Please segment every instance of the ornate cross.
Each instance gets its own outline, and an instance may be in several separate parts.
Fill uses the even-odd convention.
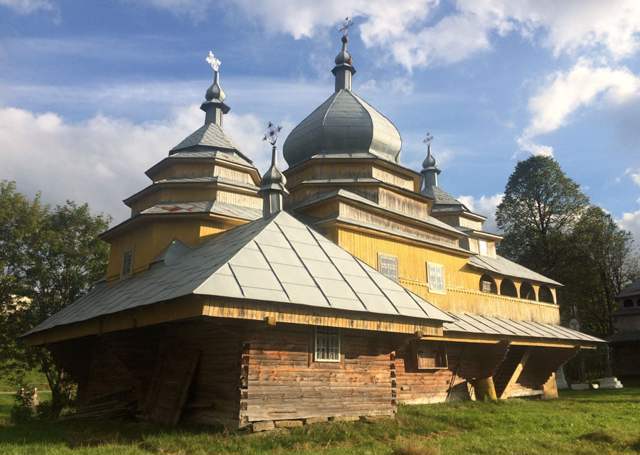
[[[263,141],[268,141],[274,148],[276,144],[278,139],[278,133],[282,130],[282,126],[275,126],[272,122],[268,122],[267,129],[263,137]]]
[[[347,16],[344,20],[340,28],[339,29],[340,33],[341,31],[344,37],[348,35],[349,28],[353,25],[353,21],[351,17]]]
[[[427,146],[429,148],[434,138],[433,135],[432,136],[430,132],[427,132],[425,137],[423,140],[423,144],[424,142]]]
[[[217,58],[215,56],[212,51],[209,51],[209,52],[206,58],[206,62],[210,65],[214,72],[218,73],[221,63],[221,61]]]

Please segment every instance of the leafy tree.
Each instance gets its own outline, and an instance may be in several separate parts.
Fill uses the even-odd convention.
[[[87,204],[79,205],[70,201],[63,205],[52,208],[41,205],[39,195],[32,202],[17,192],[13,182],[0,182],[0,275],[0,358],[9,359],[8,366],[14,373],[38,367],[45,375],[52,392],[51,411],[56,415],[68,401],[72,390],[72,385],[65,372],[56,366],[48,351],[27,346],[19,337],[23,334],[85,293],[93,283],[104,276],[108,253],[108,246],[98,239],[98,234],[107,228],[110,220],[104,215],[92,215]]]
[[[629,281],[633,279],[637,273],[636,259],[632,250],[633,242],[631,233],[623,230],[617,225],[611,216],[598,207],[592,205],[582,215],[568,238],[568,243],[572,248],[565,248],[566,254],[561,279],[565,285],[564,298],[573,315],[577,316],[583,328],[604,338],[613,333],[613,322],[612,315],[616,308],[615,297]]]
[[[498,226],[504,233],[504,239],[500,245],[500,253],[524,265],[553,277],[559,260],[563,253],[563,240],[588,204],[588,199],[581,191],[578,184],[565,175],[557,162],[553,158],[541,156],[532,156],[526,160],[518,162],[514,171],[509,178],[502,203],[497,207],[496,218]]]

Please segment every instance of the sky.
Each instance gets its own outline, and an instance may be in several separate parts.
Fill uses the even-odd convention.
[[[94,211],[109,213],[117,223],[129,215],[121,201],[150,183],[143,172],[166,155],[170,149],[203,123],[204,115],[198,108],[211,81],[211,69],[204,60],[210,49],[221,61],[221,83],[232,111],[225,117],[225,131],[264,171],[270,148],[260,139],[269,120],[283,126],[284,135],[334,91],[331,70],[340,45],[338,27],[345,16],[353,17],[349,46],[356,68],[352,89],[394,122],[403,138],[401,164],[419,171],[426,150],[422,140],[428,131],[434,136],[432,149],[442,171],[440,185],[489,219],[487,229],[495,229],[493,214],[516,163],[534,154],[552,155],[595,203],[605,209],[640,242],[640,0],[397,0],[393,2],[378,0],[85,0],[0,0],[0,179],[15,180],[20,191],[32,195],[41,190],[44,201],[55,205],[68,199],[89,203]]]

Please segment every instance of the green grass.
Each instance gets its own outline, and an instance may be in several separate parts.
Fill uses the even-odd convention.
[[[227,433],[206,428],[168,429],[137,422],[100,422],[66,423],[38,422],[17,426],[9,425],[7,417],[12,401],[12,396],[0,396],[0,453],[4,455],[31,454],[61,455],[66,454],[108,455],[147,454],[177,455],[226,454],[261,455],[300,454],[353,454],[436,455],[479,454],[556,455],[560,454],[599,455],[640,454],[640,388],[612,391],[566,392],[556,401],[517,400],[495,403],[481,403],[473,402],[401,407],[396,420],[390,419],[373,423],[330,423],[260,434]]]

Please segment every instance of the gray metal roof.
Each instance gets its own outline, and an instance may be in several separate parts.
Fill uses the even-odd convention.
[[[370,154],[397,163],[401,147],[401,137],[393,123],[350,90],[341,89],[333,94],[291,131],[284,144],[283,154],[290,167],[317,155],[348,154],[352,156],[359,154]]]
[[[236,150],[231,153],[229,151],[211,150],[191,150],[187,149],[185,150],[181,150],[174,152],[165,159],[213,159],[218,158],[234,162],[245,165],[250,165],[255,168],[252,161],[243,154]]]
[[[170,154],[174,153],[181,150],[203,147],[233,151],[237,151],[238,149],[236,145],[227,137],[221,126],[212,122],[211,123],[207,123],[192,133],[177,145],[171,149]]]
[[[440,321],[451,321],[450,316],[367,265],[287,213],[281,212],[269,219],[262,218],[218,235],[192,249],[185,251],[181,246],[179,254],[171,254],[171,263],[160,261],[146,271],[115,282],[99,284],[86,295],[49,318],[28,333],[33,333],[114,313],[192,294],[238,298],[386,315],[403,316]]]
[[[555,286],[562,286],[562,284],[554,280],[498,255],[494,258],[486,256],[478,256],[470,257],[469,263],[470,265],[492,272],[507,276],[519,278],[544,283],[551,284]]]
[[[455,320],[444,324],[445,335],[449,332],[455,332],[504,336],[511,337],[541,338],[547,339],[577,341],[598,342],[603,342],[605,341],[593,336],[557,325],[528,321],[519,321],[498,317],[492,317],[475,314],[461,313],[447,313]]]
[[[460,230],[433,217],[429,216],[423,218],[417,219],[397,210],[384,207],[375,202],[360,195],[344,189],[339,189],[324,193],[319,193],[307,199],[293,208],[298,209],[315,203],[336,197],[341,197],[374,207],[379,209],[397,214],[414,219],[419,222],[429,224],[435,227],[449,232],[458,236],[464,235]]]
[[[620,298],[638,295],[640,295],[640,280],[637,280],[623,288],[619,295],[616,297]]]
[[[262,210],[238,205],[221,202],[217,201],[178,202],[174,203],[163,203],[152,206],[140,212],[143,215],[178,213],[208,213],[224,215],[249,220],[256,220],[262,216]]]
[[[432,186],[430,187],[426,187],[423,191],[424,194],[433,198],[435,205],[445,205],[454,206],[455,209],[468,211],[467,207],[450,194],[438,186]]]

